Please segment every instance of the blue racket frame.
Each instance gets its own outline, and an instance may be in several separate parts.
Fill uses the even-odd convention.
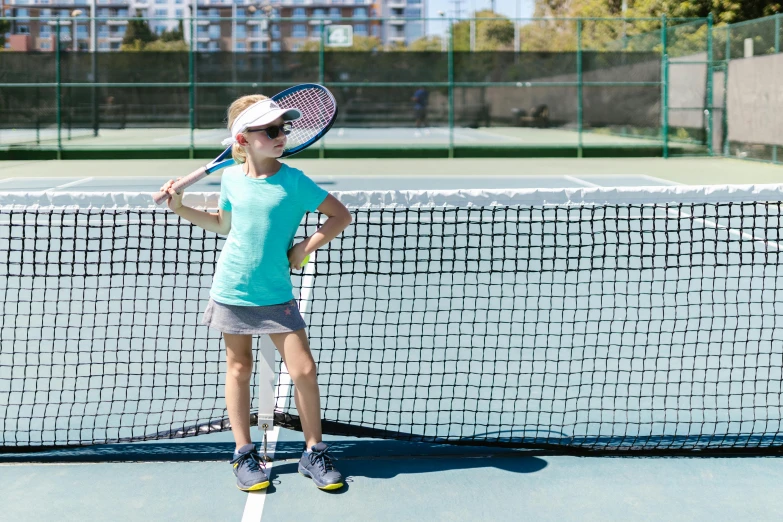
[[[273,100],[278,101],[283,98],[298,91],[315,88],[324,90],[334,102],[335,111],[331,120],[323,130],[306,142],[284,152],[280,157],[283,158],[291,156],[298,153],[312,145],[318,141],[329,131],[336,120],[338,112],[338,108],[333,96],[330,91],[320,84],[310,83],[305,83],[294,86],[284,90],[272,97]],[[232,146],[228,146],[220,155],[205,166],[206,173],[209,174],[221,169],[235,164],[232,154]]]

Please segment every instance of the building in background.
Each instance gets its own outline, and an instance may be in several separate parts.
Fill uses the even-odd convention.
[[[332,24],[352,25],[354,36],[378,37],[384,45],[408,44],[425,35],[425,26],[426,0],[271,0],[265,1],[233,0],[2,0],[0,8],[5,17],[15,17],[6,36],[6,49],[52,51],[55,47],[57,27],[59,20],[61,49],[72,51],[118,51],[129,24],[123,17],[144,17],[155,34],[176,30],[181,22],[195,15],[195,46],[198,51],[297,51],[310,41],[318,41],[325,25]],[[191,25],[184,22],[185,41],[191,42]]]

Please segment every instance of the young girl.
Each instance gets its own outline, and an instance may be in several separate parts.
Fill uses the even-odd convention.
[[[309,346],[304,323],[293,295],[289,269],[301,269],[306,257],[341,233],[351,222],[350,213],[339,201],[317,185],[300,171],[278,161],[283,151],[292,121],[302,116],[298,109],[283,110],[272,100],[260,94],[240,97],[228,108],[228,122],[236,165],[225,170],[222,176],[218,213],[208,213],[182,205],[182,194],[174,192],[171,179],[160,189],[170,194],[169,207],[181,217],[206,230],[228,236],[218,262],[203,323],[222,331],[227,352],[226,403],[236,447],[232,462],[239,490],[252,491],[268,487],[269,479],[250,436],[250,381],[252,373],[252,335],[269,335],[281,355],[295,386],[295,404],[300,417],[307,447],[299,463],[299,472],[311,478],[320,489],[331,490],[343,486],[343,477],[332,465],[327,446],[321,441],[320,398],[315,365]],[[319,230],[301,242],[290,246],[305,212],[317,210],[329,217]]]

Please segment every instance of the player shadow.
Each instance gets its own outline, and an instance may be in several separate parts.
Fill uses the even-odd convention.
[[[422,469],[421,464],[412,467],[410,472],[425,472],[449,469],[491,466],[522,473],[537,471],[546,465],[541,456],[569,455],[612,458],[743,458],[751,456],[783,458],[783,452],[778,445],[730,448],[697,451],[687,450],[659,452],[653,451],[622,451],[573,453],[566,448],[559,451],[510,449],[488,446],[467,446],[386,440],[350,439],[326,440],[330,445],[330,454],[340,461],[341,468],[359,466],[354,473],[381,478],[405,471],[402,462],[419,460],[427,465]],[[0,449],[0,463],[53,463],[126,462],[192,462],[231,461],[235,445],[232,441],[198,442],[199,437],[166,441],[143,442],[72,447],[20,447],[8,446]],[[298,461],[304,448],[302,441],[281,441],[269,446],[277,466],[284,470],[289,463]],[[371,470],[361,471],[367,462],[372,462]],[[256,443],[260,453],[262,444]]]
[[[543,470],[548,464],[543,458],[527,456],[486,456],[482,457],[453,455],[449,457],[416,456],[393,458],[377,458],[367,457],[337,460],[334,465],[346,478],[361,477],[377,479],[389,479],[402,475],[426,473],[433,473],[456,470],[467,471],[475,469],[492,468],[518,474],[534,473]],[[286,462],[275,464],[271,469],[271,479],[274,481],[290,475],[297,474],[298,462]]]
[[[485,468],[493,468],[513,473],[533,473],[543,470],[548,463],[538,456],[546,453],[487,447],[466,447],[392,441],[339,440],[330,442],[330,453],[335,459],[334,465],[347,479],[344,487],[332,493],[346,493],[355,478],[389,479],[403,475],[441,472],[455,470],[461,471]],[[277,443],[275,454],[275,463],[270,469],[272,484],[279,483],[298,473],[298,458],[302,451],[301,443],[286,443]]]

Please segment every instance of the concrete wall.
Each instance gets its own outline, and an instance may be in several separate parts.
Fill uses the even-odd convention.
[[[783,54],[778,54],[731,60],[729,65],[727,101],[728,121],[728,139],[732,141],[772,145],[783,145],[783,120],[779,115],[783,102]]]

